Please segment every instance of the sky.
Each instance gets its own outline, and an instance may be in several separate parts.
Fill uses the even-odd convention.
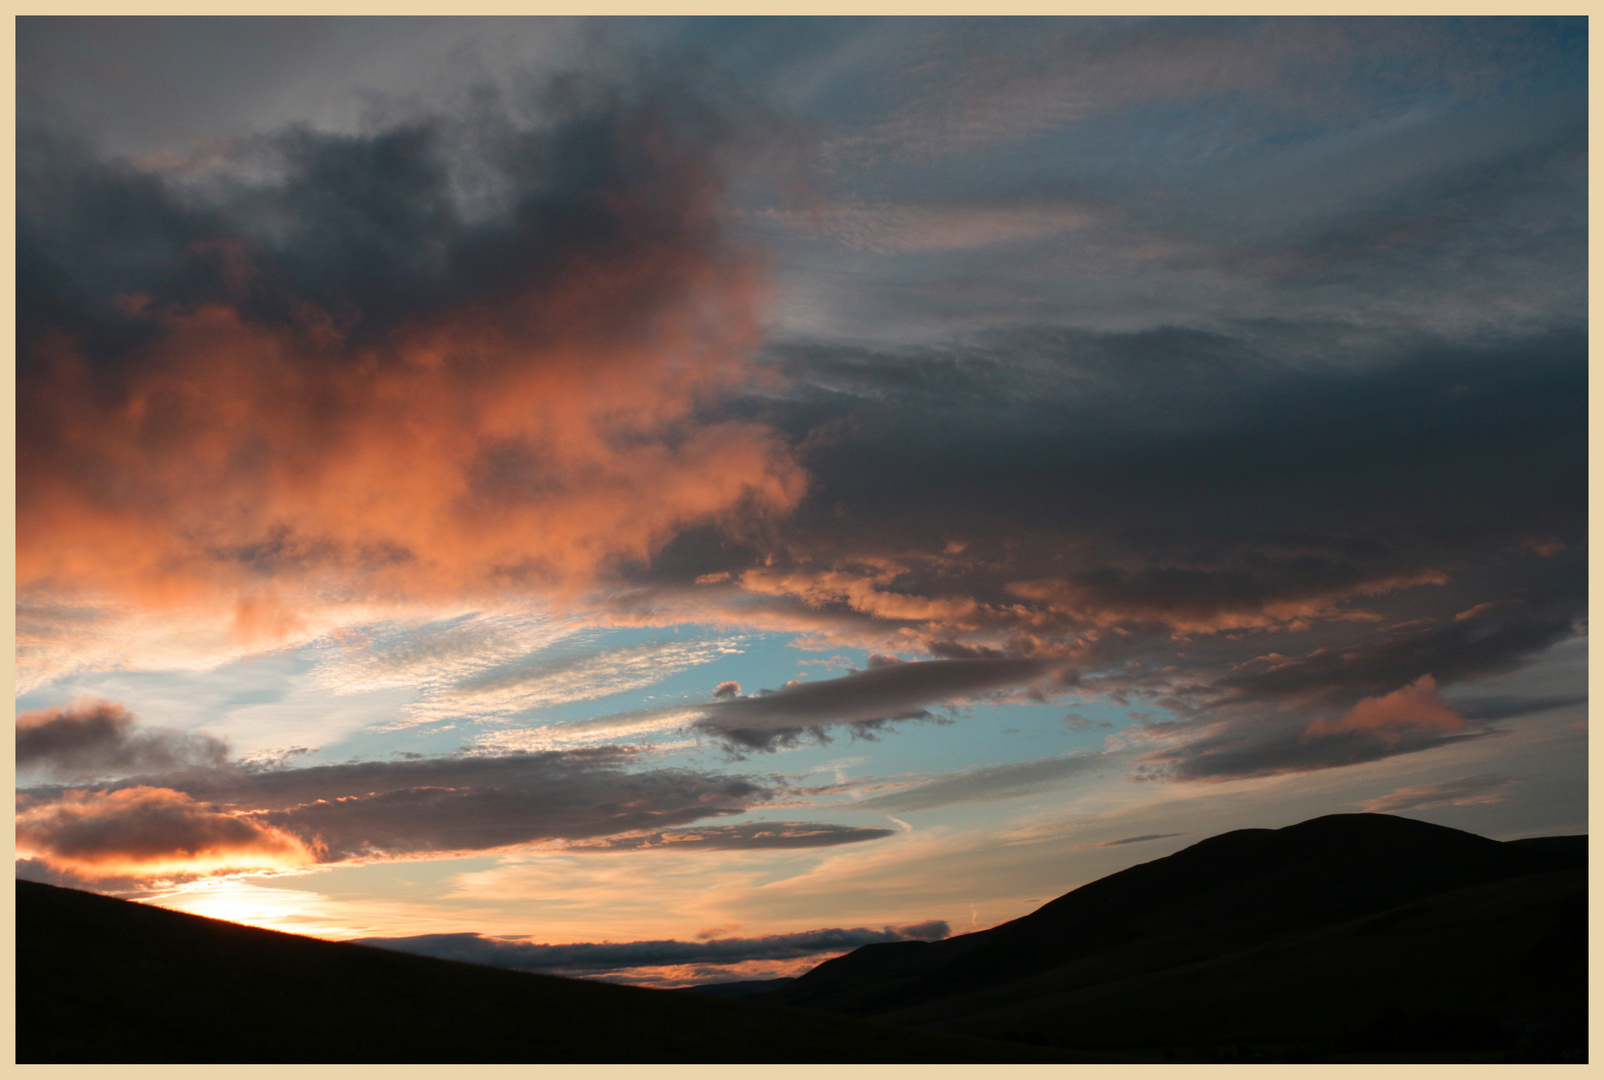
[[[203,19],[26,18],[18,20],[17,875],[262,926],[504,966],[660,986],[787,976],[862,944],[962,934],[1017,917],[1079,885],[1234,828],[1277,828],[1328,813],[1391,812],[1503,839],[1586,832],[1586,21],[1581,19]]]

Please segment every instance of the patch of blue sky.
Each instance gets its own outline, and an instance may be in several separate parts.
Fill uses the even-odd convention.
[[[117,701],[148,725],[192,729],[213,723],[239,709],[278,704],[288,698],[315,663],[300,650],[285,650],[229,662],[207,671],[121,670],[80,670],[32,690],[16,698],[19,711],[57,706],[80,696]]]
[[[689,624],[670,628],[596,628],[538,637],[547,643],[525,651],[485,630],[478,616],[465,616],[414,627],[372,627],[365,633],[237,660],[208,671],[108,671],[76,673],[19,697],[19,709],[42,708],[82,695],[120,702],[146,724],[196,730],[227,739],[237,757],[263,759],[294,751],[297,766],[349,759],[445,755],[469,749],[485,734],[516,729],[541,731],[610,715],[708,705],[720,683],[737,682],[745,694],[778,689],[795,680],[822,681],[867,667],[869,654],[863,649],[802,650],[788,633],[731,633],[725,628]],[[896,720],[870,732],[839,725],[779,752],[732,755],[724,744],[681,723],[607,740],[662,748],[649,759],[653,765],[680,763],[742,771],[833,775],[836,761],[853,759],[852,776],[937,775],[982,764],[998,764],[1094,748],[1122,716],[1113,706],[1058,703],[932,707],[933,719]],[[484,707],[484,691],[509,690],[514,707],[533,684],[540,704],[501,711]],[[330,669],[350,670],[375,660],[380,673],[331,685]],[[400,725],[424,703],[430,707],[427,721]],[[1088,720],[1065,725],[1070,710]]]
[[[1024,796],[1063,797],[1079,783],[1077,769],[1056,764],[1100,753],[1106,736],[1129,722],[1123,708],[1110,703],[1080,704],[1075,711],[1094,726],[1076,731],[1064,723],[1064,704],[986,704],[980,703],[954,708],[932,708],[935,719],[894,721],[868,732],[841,725],[826,730],[827,743],[807,736],[799,744],[770,753],[746,751],[737,759],[720,742],[704,736],[695,746],[678,749],[666,763],[759,774],[780,774],[793,788],[819,792],[804,799],[812,805],[777,808],[757,807],[746,816],[728,821],[798,819],[882,826],[889,811],[862,808],[859,804],[880,796],[980,773],[984,780],[953,794],[964,803],[1013,802]],[[1018,769],[1038,760],[1050,763],[1039,770]]]

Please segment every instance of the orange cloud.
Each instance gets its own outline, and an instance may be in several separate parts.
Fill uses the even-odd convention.
[[[959,625],[976,614],[980,606],[973,598],[965,596],[930,597],[890,591],[885,588],[905,573],[907,568],[889,560],[867,557],[860,560],[862,569],[796,570],[787,572],[753,569],[741,574],[740,583],[747,592],[763,595],[796,597],[812,608],[839,603],[876,619],[905,622],[931,621]]]
[[[710,401],[753,377],[766,288],[755,254],[729,241],[725,174],[743,151],[708,110],[678,95],[575,87],[527,131],[508,116],[471,161],[505,187],[505,205],[470,211],[453,188],[454,145],[445,119],[349,138],[290,132],[271,139],[283,176],[203,198],[162,174],[75,160],[60,165],[119,191],[169,228],[155,240],[163,255],[140,261],[50,248],[62,275],[96,283],[58,296],[47,274],[34,283],[55,300],[30,307],[19,351],[17,583],[27,597],[229,608],[238,637],[272,639],[313,626],[318,604],[490,599],[534,593],[574,599],[618,564],[644,560],[690,525],[749,531],[798,504],[807,480],[783,437],[763,424],[708,415]],[[88,231],[99,207],[80,204],[70,184],[54,211]]]
[[[705,256],[664,250],[620,267],[578,267],[555,293],[524,294],[506,308],[466,307],[434,323],[412,325],[383,347],[350,343],[325,326],[320,335],[253,324],[231,307],[153,314],[155,338],[120,385],[108,388],[71,340],[47,342],[48,368],[22,395],[28,413],[19,457],[18,578],[21,588],[91,591],[156,605],[229,596],[242,634],[271,637],[299,627],[295,607],[300,589],[383,596],[453,596],[529,587],[560,590],[584,585],[613,560],[644,559],[686,525],[789,510],[804,492],[804,475],[773,431],[744,422],[698,423],[691,413],[701,399],[736,377],[753,342],[754,281],[746,268],[712,264]],[[655,292],[659,309],[643,320],[621,314]]]
[[[109,792],[67,791],[57,800],[37,803],[25,798],[16,819],[17,857],[38,859],[55,869],[91,879],[132,876],[150,878],[168,875],[293,868],[314,862],[317,854],[295,836],[246,815],[221,812],[176,790],[143,786]]]
[[[1409,685],[1382,696],[1364,698],[1341,718],[1316,720],[1305,729],[1305,740],[1343,734],[1364,734],[1388,743],[1395,743],[1406,733],[1425,731],[1457,731],[1465,725],[1465,721],[1438,694],[1434,678],[1427,673]]]

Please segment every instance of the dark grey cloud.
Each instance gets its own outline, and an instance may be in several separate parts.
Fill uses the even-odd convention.
[[[283,16],[240,23],[229,19],[110,17],[65,18],[40,16],[18,20],[18,111],[26,115],[46,115],[88,130],[108,149],[134,156],[212,145],[259,128],[305,121],[317,126],[352,124],[384,98],[446,95],[453,87],[452,74],[486,74],[476,59],[521,57],[527,63],[547,55],[554,41],[566,42],[577,27],[570,19],[487,19],[400,17],[376,22],[365,18]]]
[[[477,850],[548,839],[581,839],[644,829],[659,829],[741,812],[765,800],[772,790],[748,779],[672,769],[625,770],[633,754],[610,747],[497,758],[435,760],[331,766],[267,774],[242,785],[207,794],[265,810],[263,820],[322,843],[328,860],[370,855],[413,854],[430,851]]]
[[[839,528],[838,505],[855,533],[913,544],[919,535],[984,543],[997,533],[1111,533],[1149,557],[1260,545],[1286,547],[1387,571],[1433,565],[1404,548],[1409,533],[1424,530],[1432,548],[1546,528],[1576,533],[1584,409],[1577,398],[1587,368],[1580,310],[1570,325],[1497,339],[1404,338],[1317,324],[1261,324],[1206,331],[1176,327],[1125,334],[1050,328],[1008,331],[953,347],[879,353],[836,346],[790,347],[783,358],[796,388],[780,419],[805,429],[831,419],[833,437],[813,443],[807,460],[819,486],[798,527],[821,546]],[[1453,535],[1446,521],[1453,516],[1467,531]],[[1199,538],[1182,543],[1181,521]]]
[[[911,940],[942,940],[951,932],[946,921],[934,921],[876,930],[865,928],[835,928],[751,938],[728,938],[691,942],[668,940],[608,943],[543,944],[487,937],[472,933],[421,935],[409,937],[355,939],[355,943],[417,954],[508,968],[575,974],[598,974],[630,968],[694,964],[729,965],[755,960],[792,960],[821,954],[847,952],[862,945]]]
[[[705,705],[705,716],[694,725],[740,746],[765,750],[809,732],[835,725],[868,725],[891,720],[918,719],[930,716],[929,706],[1035,680],[1048,670],[1040,661],[1021,659],[963,659],[878,666],[827,681],[795,683],[777,691]]]
[[[210,736],[165,728],[137,727],[136,718],[118,703],[96,700],[81,700],[65,706],[19,713],[16,723],[16,767],[19,773],[59,780],[80,780],[147,772],[167,771],[187,766],[222,766],[229,754],[228,743]]]
[[[787,528],[793,573],[849,569],[875,551],[895,552],[906,571],[880,587],[889,597],[959,595],[978,604],[947,627],[887,618],[939,656],[1034,655],[1072,641],[1089,686],[1105,687],[1127,661],[1180,669],[1171,687],[1193,679],[1229,698],[1357,700],[1432,674],[1444,685],[1514,670],[1571,635],[1586,606],[1585,559],[1574,546],[1542,558],[1529,538],[1585,543],[1585,350],[1577,327],[1470,339],[1288,323],[1110,333],[1044,328],[895,351],[825,344],[778,350],[793,377],[791,397],[768,400],[764,414],[786,425],[834,424],[807,451],[814,491]],[[870,624],[874,615],[808,599],[812,611]],[[1493,600],[1500,604],[1463,621],[1453,617]],[[1190,643],[1169,640],[1178,627],[1196,635]]]
[[[1579,311],[1575,325],[1471,338],[1284,323],[1102,334],[1051,328],[976,336],[951,347],[786,346],[775,351],[793,378],[788,393],[752,400],[753,413],[797,432],[820,432],[806,453],[815,486],[784,532],[792,560],[689,543],[666,550],[659,574],[741,569],[803,582],[792,595],[764,595],[765,616],[864,640],[897,631],[942,658],[1041,657],[1075,665],[1081,690],[1218,722],[1172,728],[1173,738],[1200,740],[1174,758],[1175,775],[1218,778],[1347,765],[1482,737],[1481,724],[1547,706],[1544,701],[1464,703],[1465,731],[1411,731],[1393,742],[1358,733],[1306,742],[1307,723],[1430,675],[1444,688],[1513,672],[1574,635],[1586,609],[1586,355]],[[946,623],[804,590],[830,573],[872,580],[887,600],[957,597],[974,601]]]
[[[1584,535],[1585,263],[1584,25],[1577,20],[1221,21],[1159,26],[1051,21],[928,23],[918,38],[945,46],[911,73],[888,69],[880,90],[954,70],[963,94],[919,96],[920,108],[965,111],[965,136],[999,138],[971,168],[926,173],[925,204],[967,199],[972,209],[1044,193],[1101,204],[1136,249],[1166,248],[1162,273],[1210,296],[1200,308],[1146,285],[1155,265],[1126,266],[1059,236],[1035,250],[1014,244],[923,263],[877,264],[893,307],[977,305],[1001,295],[1000,307],[939,334],[787,336],[768,348],[790,384],[754,395],[743,407],[808,441],[811,494],[785,532],[783,549],[817,568],[890,552],[940,552],[948,540],[967,543],[964,555],[913,568],[886,591],[931,596],[936,586],[986,602],[966,640],[933,632],[942,649],[1006,647],[1011,631],[1071,635],[1075,618],[1047,618],[1036,604],[1009,622],[1010,582],[1050,576],[1072,587],[1078,614],[1155,628],[1349,599],[1401,579],[1448,572],[1443,604],[1485,600],[1487,566],[1526,529],[1569,539]],[[696,576],[764,562],[782,546],[734,552],[688,536],[655,564],[660,573]],[[1078,263],[1117,279],[1115,303],[1140,295],[1143,311],[1110,328],[1075,305]],[[1516,310],[1493,320],[1422,318],[1419,312],[1492,308],[1469,298],[1531,287]],[[1073,89],[1074,115],[1042,116],[1019,160],[1001,131]],[[852,138],[903,138],[918,127],[901,96],[888,127],[857,130]],[[1065,294],[1045,297],[1013,278],[1000,290],[985,279],[1004,264]],[[1270,305],[1229,304],[1220,293],[1241,286],[1276,293]],[[1041,55],[1028,71],[988,62],[991,51]],[[1240,80],[1254,87],[1222,113],[1214,96]],[[1163,111],[1124,112],[1149,96],[1174,103]],[[1313,309],[1287,292],[1340,297]],[[1241,63],[1219,67],[1219,50],[1246,50]],[[976,101],[973,87],[992,84],[1001,98]],[[865,614],[824,606],[843,623]]]
[[[1096,845],[1098,847],[1113,847],[1136,843],[1140,843],[1186,835],[1185,833],[1162,833],[1158,834],[1149,834],[1112,840]]]
[[[1237,718],[1193,735],[1181,724],[1164,748],[1151,751],[1138,758],[1135,775],[1140,779],[1222,781],[1289,773],[1310,772],[1371,762],[1501,735],[1497,728],[1464,726],[1457,729],[1401,726],[1379,730],[1342,730],[1313,737],[1307,717],[1269,717],[1259,715]]]
[[[1586,703],[1586,694],[1474,695],[1466,683],[1518,669],[1544,649],[1577,633],[1570,617],[1555,617],[1571,608],[1567,600],[1549,605],[1487,606],[1468,618],[1373,633],[1368,640],[1350,640],[1319,647],[1301,656],[1270,653],[1245,663],[1212,685],[1180,688],[1173,697],[1155,700],[1186,717],[1178,721],[1138,725],[1141,738],[1158,744],[1138,760],[1143,777],[1218,780],[1340,767],[1502,735],[1494,723]],[[1454,683],[1463,687],[1450,699],[1439,692]]]
[[[361,131],[346,134],[293,126],[227,143],[222,157],[186,175],[103,158],[69,133],[25,115],[20,126],[18,202],[27,208],[19,234],[19,335],[26,345],[54,328],[83,336],[92,363],[137,363],[152,311],[223,303],[259,325],[305,330],[309,304],[353,341],[381,345],[393,331],[472,301],[480,315],[507,314],[510,300],[532,288],[550,288],[580,260],[616,261],[621,251],[677,246],[710,251],[720,244],[719,223],[686,207],[732,161],[752,153],[775,132],[775,117],[760,121],[757,102],[726,93],[730,107],[712,105],[711,76],[663,63],[636,71],[636,82],[575,74],[524,88],[514,101],[489,92],[457,113],[380,113]],[[699,171],[672,166],[660,150],[695,146],[704,157]],[[125,303],[132,295],[148,298],[137,311]]]
[[[1218,685],[1249,697],[1272,698],[1317,696],[1349,701],[1361,695],[1386,692],[1428,673],[1443,684],[1509,672],[1537,653],[1575,634],[1575,620],[1582,614],[1581,593],[1557,598],[1547,605],[1496,609],[1465,619],[1315,650],[1305,656],[1256,661],[1220,679]],[[1511,701],[1484,706],[1477,718],[1492,719],[1515,714]]]
[[[874,579],[881,605],[783,588],[756,599],[732,595],[729,610],[865,643],[900,632],[937,657],[1063,657],[1102,681],[1128,661],[1174,666],[1237,694],[1269,693],[1293,668],[1258,681],[1255,668],[1231,671],[1256,655],[1325,653],[1299,668],[1312,690],[1322,678],[1351,683],[1349,696],[1383,692],[1430,672],[1448,685],[1465,674],[1510,671],[1566,637],[1585,607],[1585,346],[1577,327],[1467,340],[1288,322],[1109,334],[1051,327],[975,336],[950,347],[787,346],[776,350],[793,378],[789,392],[751,401],[752,415],[816,439],[806,444],[811,494],[784,528],[785,554],[721,547],[710,537],[681,537],[641,578],[669,585],[721,570],[820,580],[833,573]],[[1492,599],[1511,605],[1460,626],[1421,631]],[[948,617],[921,603],[900,615],[898,601],[933,597],[974,601]],[[1533,535],[1569,545],[1548,559],[1533,553]],[[1191,644],[1168,640],[1178,630],[1201,635]],[[881,573],[889,552],[900,573]]]
[[[717,849],[745,850],[768,849],[795,849],[828,847],[879,839],[892,835],[894,830],[878,828],[864,828],[821,823],[779,822],[750,822],[731,826],[698,826],[641,836],[610,837],[566,845],[568,850],[635,850],[649,848],[678,851]]]

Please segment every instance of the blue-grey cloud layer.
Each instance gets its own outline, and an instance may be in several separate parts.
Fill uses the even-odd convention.
[[[424,955],[514,969],[573,974],[592,974],[631,968],[688,965],[728,965],[757,960],[792,960],[830,952],[844,952],[868,944],[915,940],[939,940],[951,933],[947,922],[932,921],[876,931],[868,928],[833,928],[749,938],[735,937],[693,942],[670,940],[605,943],[546,944],[493,938],[471,933],[422,935],[400,938],[355,938],[355,943]]]

